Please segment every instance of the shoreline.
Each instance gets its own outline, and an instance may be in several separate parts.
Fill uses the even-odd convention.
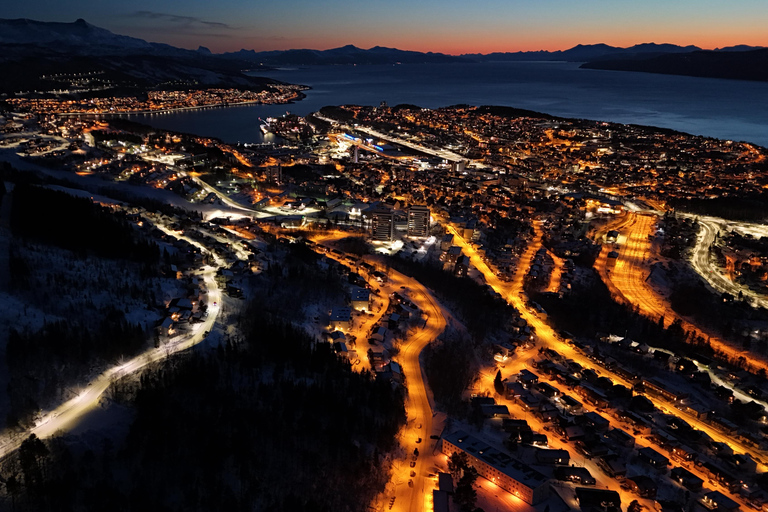
[[[306,98],[306,95],[300,90],[295,97],[283,102],[266,103],[261,101],[247,101],[232,103],[209,105],[204,105],[181,107],[169,108],[153,110],[143,110],[110,112],[67,112],[55,113],[55,115],[66,116],[115,116],[138,115],[165,114],[187,111],[222,108],[259,105],[284,105],[293,104]]]

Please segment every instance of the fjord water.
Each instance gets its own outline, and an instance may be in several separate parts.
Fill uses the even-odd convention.
[[[279,69],[258,75],[312,87],[306,98],[293,104],[245,106],[176,112],[168,114],[131,116],[136,120],[161,128],[216,137],[228,142],[265,142],[257,119],[290,113],[305,115],[326,105],[354,104],[376,105],[385,100],[390,106],[406,103],[432,108],[458,104],[511,106],[560,116],[664,127],[694,134],[756,143],[768,147],[768,83],[628,72],[579,69],[579,64],[562,62],[490,62],[416,65],[311,66],[292,69]]]

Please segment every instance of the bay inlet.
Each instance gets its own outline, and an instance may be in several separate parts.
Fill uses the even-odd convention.
[[[305,115],[327,105],[351,104],[377,105],[384,101],[391,105],[406,103],[432,108],[461,104],[478,105],[504,105],[546,113],[556,116],[655,126],[699,135],[768,145],[768,83],[627,72],[579,69],[579,63],[555,62],[488,62],[415,65],[317,66],[279,69],[258,75],[288,82],[311,86],[304,99],[293,104],[237,106],[156,114],[129,115],[129,118],[160,128],[220,138],[227,142],[274,142],[280,140],[259,130],[259,119],[290,113]]]

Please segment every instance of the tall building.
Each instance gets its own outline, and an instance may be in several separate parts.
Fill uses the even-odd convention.
[[[373,211],[371,214],[371,220],[372,236],[375,241],[392,241],[394,236],[394,215],[392,211],[383,208]]]
[[[457,162],[451,162],[451,171],[455,173],[462,173],[465,171],[467,162],[466,160],[461,160]]]
[[[266,168],[266,174],[267,180],[272,181],[278,184],[281,184],[283,179],[282,169],[282,165],[279,164],[275,166],[270,166]]]
[[[429,233],[429,229],[430,211],[428,207],[424,205],[412,205],[408,210],[407,235],[413,237],[426,237]]]

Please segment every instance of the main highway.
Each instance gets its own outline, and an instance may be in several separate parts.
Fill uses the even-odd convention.
[[[610,290],[617,298],[637,307],[643,314],[652,318],[664,317],[666,325],[679,319],[684,330],[693,332],[709,342],[712,348],[727,355],[731,359],[745,358],[754,369],[764,368],[768,370],[768,362],[757,358],[746,351],[736,348],[719,337],[676,313],[665,298],[651,287],[647,280],[651,270],[652,245],[651,238],[655,231],[656,218],[651,215],[626,213],[624,217],[607,226],[606,229],[617,229],[621,231],[619,239],[620,245],[617,249],[619,255],[612,267],[607,256],[610,249],[604,247],[595,264],[596,269]]]
[[[629,303],[638,305],[643,312],[650,316],[657,316],[666,315],[666,309],[657,294],[653,292],[646,283],[650,270],[649,262],[651,251],[651,244],[647,236],[653,232],[654,219],[650,216],[633,214],[629,213],[624,220],[613,226],[621,232],[619,240],[620,245],[617,249],[619,256],[615,261],[613,268],[607,255],[612,248],[604,247],[595,265],[602,278],[606,283],[613,295]]]
[[[179,352],[189,349],[204,340],[207,332],[212,328],[220,311],[221,292],[213,278],[220,262],[218,260],[215,266],[208,266],[202,274],[208,290],[208,316],[205,321],[194,326],[191,333],[177,336],[157,348],[150,349],[128,361],[107,369],[82,388],[75,397],[42,415],[33,426],[22,433],[17,432],[11,433],[5,431],[0,438],[0,459],[14,452],[28,436],[34,434],[39,438],[45,438],[72,427],[87,413],[97,407],[101,398],[113,382],[140,371],[149,365],[163,360]],[[184,239],[206,252],[206,248],[193,240],[181,236],[156,223],[159,229],[172,236]]]
[[[583,367],[595,369],[600,375],[609,377],[614,383],[621,384],[632,390],[633,384],[607,368],[597,365],[583,353],[565,342],[551,327],[542,316],[524,304],[523,296],[523,281],[533,257],[541,246],[541,231],[538,223],[534,223],[534,236],[520,260],[516,274],[510,283],[502,282],[482,259],[472,245],[468,244],[453,227],[447,226],[448,231],[454,235],[453,244],[462,247],[463,253],[469,257],[471,262],[483,275],[487,284],[503,296],[520,312],[521,316],[536,333],[537,342],[540,346],[551,348],[563,356],[578,363]],[[683,419],[693,427],[703,431],[714,440],[729,445],[737,453],[749,453],[755,460],[764,461],[767,453],[746,445],[733,437],[716,429],[709,424],[688,413],[675,408],[674,404],[653,396],[647,395],[656,408]],[[486,375],[486,386],[492,389],[491,375]],[[728,493],[726,489],[717,489],[735,499],[740,499]],[[634,253],[636,258],[644,253],[641,250]],[[646,441],[638,439],[638,444],[647,445]],[[767,469],[761,461],[757,466]],[[640,226],[645,226],[645,222],[640,222]]]

